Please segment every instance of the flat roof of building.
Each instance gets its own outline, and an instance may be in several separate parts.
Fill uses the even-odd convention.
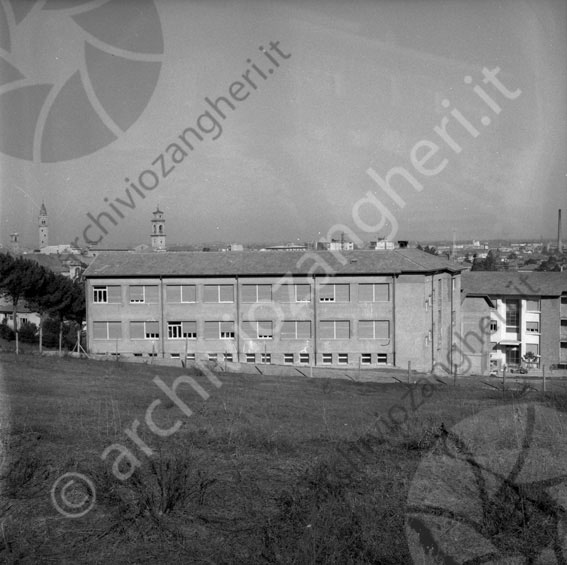
[[[567,293],[567,272],[526,272],[506,271],[502,272],[488,271],[469,271],[462,274],[461,285],[462,291],[468,295],[495,296],[500,295],[523,296],[560,296],[563,292]]]
[[[88,278],[162,276],[279,276],[290,275],[303,276],[315,274],[347,275],[419,273],[424,274],[438,272],[460,273],[464,268],[446,259],[429,254],[416,249],[407,248],[392,250],[310,251],[301,254],[296,251],[282,251],[275,253],[256,251],[218,252],[194,252],[118,253],[100,253],[87,269],[84,276]]]

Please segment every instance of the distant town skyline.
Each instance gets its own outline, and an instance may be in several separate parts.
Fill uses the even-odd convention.
[[[25,12],[11,12],[12,2],[1,6],[8,16],[0,22],[0,35],[12,39],[0,45],[0,130],[3,136],[20,136],[10,118],[9,94],[19,88],[36,84],[54,84],[47,105],[79,69],[87,98],[117,139],[86,156],[57,162],[28,161],[0,153],[0,243],[8,248],[11,233],[19,232],[22,247],[37,247],[39,210],[44,201],[49,215],[50,244],[97,242],[103,248],[149,243],[151,214],[158,204],[165,213],[168,244],[216,241],[248,243],[253,242],[312,241],[327,237],[340,224],[365,241],[382,237],[423,242],[456,239],[555,239],[558,208],[567,209],[567,94],[565,60],[567,53],[567,8],[561,0],[488,2],[358,2],[356,6],[335,2],[263,2],[242,0],[232,3],[145,1],[136,3],[108,1],[103,15],[129,22],[118,41],[99,36],[91,1],[79,6],[59,2],[60,9],[42,9],[41,1]],[[137,119],[118,130],[106,108],[109,99],[127,109],[130,89],[155,73],[158,62],[161,66],[153,95]],[[138,55],[140,33],[149,33],[134,16],[133,4],[150,12],[154,4],[163,34],[163,55]],[[118,71],[103,57],[93,59],[91,47],[138,63]],[[77,142],[90,139],[94,122],[85,117]],[[65,123],[48,122],[54,131],[67,132]],[[358,202],[366,198],[366,204],[358,207],[360,223],[352,216]],[[359,226],[379,226],[375,234]],[[45,108],[37,123],[46,124]],[[140,72],[144,61],[152,73]],[[25,72],[17,79],[13,69]]]

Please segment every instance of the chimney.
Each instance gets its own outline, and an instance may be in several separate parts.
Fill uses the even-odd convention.
[[[559,209],[558,212],[558,226],[557,241],[557,245],[558,253],[562,253],[563,252],[562,247],[562,235],[561,214],[561,209]]]

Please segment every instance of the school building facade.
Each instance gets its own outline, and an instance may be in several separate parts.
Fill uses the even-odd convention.
[[[456,332],[459,328],[461,300],[461,267],[446,260],[415,249],[288,252],[253,251],[219,252],[103,253],[97,256],[85,272],[87,304],[87,348],[91,354],[182,359],[202,362],[363,367],[394,366],[424,371],[448,372],[453,365]]]

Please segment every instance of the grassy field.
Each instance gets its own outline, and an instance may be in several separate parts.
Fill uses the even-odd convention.
[[[5,396],[2,406],[10,408],[10,427],[1,438],[6,454],[0,479],[0,561],[8,563],[370,563],[392,564],[412,562],[404,531],[406,502],[411,481],[423,454],[433,446],[444,430],[481,410],[514,402],[522,397],[539,398],[539,393],[520,388],[504,393],[470,380],[454,386],[430,378],[411,387],[401,384],[356,383],[343,380],[232,374],[218,374],[222,386],[217,389],[202,373],[192,376],[211,396],[203,400],[188,384],[181,384],[176,392],[193,413],[189,416],[152,381],[157,376],[170,387],[177,377],[192,373],[179,368],[25,355],[18,357],[4,353],[0,359]],[[74,471],[88,476],[97,490],[94,508],[80,518],[67,518],[55,509],[49,490],[59,476]],[[120,482],[111,472],[120,452],[112,450],[104,462],[100,454],[113,443],[125,446],[140,464],[131,478]],[[179,430],[161,438],[149,429],[144,417],[153,401],[160,400],[152,415],[156,424],[164,430],[178,422]],[[67,492],[67,500],[81,502],[87,492],[75,487]],[[124,431],[138,421],[138,446]],[[128,472],[127,461],[122,459],[121,472]],[[552,401],[561,405],[561,398],[555,393]],[[147,457],[140,446],[154,451]]]

